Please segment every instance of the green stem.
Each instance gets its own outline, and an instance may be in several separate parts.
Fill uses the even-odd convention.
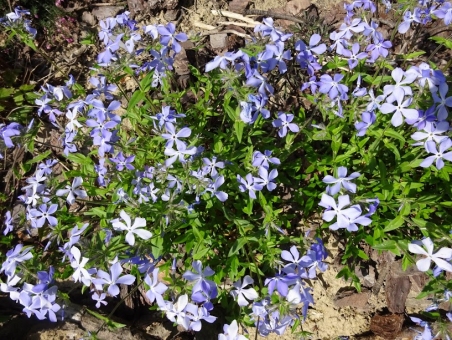
[[[255,266],[259,284],[260,288],[260,291],[262,291],[264,285],[263,284],[262,279],[259,274],[258,269],[257,263],[256,262],[254,256],[252,256],[252,251],[251,253],[250,249],[248,242],[246,245],[247,249],[245,252],[247,256],[249,261],[251,262],[252,261]],[[251,255],[251,260],[250,258]]]
[[[108,314],[107,319],[110,319],[111,317],[114,313],[125,300],[126,299],[138,290],[141,285],[142,285],[144,281],[143,281],[135,287],[122,299],[116,305],[110,313]],[[97,331],[96,331],[93,333],[97,335],[100,332],[102,328],[106,325],[107,321],[104,321]]]

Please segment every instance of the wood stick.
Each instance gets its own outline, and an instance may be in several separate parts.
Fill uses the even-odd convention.
[[[250,24],[256,25],[261,24],[258,22],[253,20],[253,19],[245,17],[242,15],[232,12],[229,11],[211,10],[212,14],[219,16],[223,16],[239,20],[246,22]]]
[[[257,25],[254,24],[244,23],[237,22],[221,21],[217,23],[221,25],[234,25],[242,27],[248,27],[253,28]]]

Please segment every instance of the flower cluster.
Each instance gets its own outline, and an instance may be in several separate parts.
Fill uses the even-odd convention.
[[[252,315],[256,326],[260,335],[267,336],[272,333],[282,335],[287,327],[290,327],[298,318],[296,311],[297,308],[302,307],[302,315],[306,318],[309,305],[314,304],[314,300],[311,294],[311,289],[304,281],[317,278],[317,270],[324,273],[327,269],[327,265],[323,261],[327,258],[327,253],[322,241],[318,237],[315,243],[312,244],[306,255],[301,256],[297,248],[293,245],[289,251],[283,250],[281,254],[282,259],[287,262],[276,276],[266,279],[265,284],[268,288],[268,292],[269,296],[265,297],[261,300],[253,302],[252,307]],[[246,276],[242,284],[240,281],[234,286],[239,289],[233,294],[238,297],[239,305],[243,305],[247,304],[246,298],[249,300],[257,299],[257,295],[253,289],[244,289],[244,287],[253,282]],[[275,305],[273,302],[272,295],[278,297],[279,303]]]
[[[278,176],[278,172],[275,168],[270,171],[270,163],[276,165],[280,165],[280,159],[271,156],[272,152],[269,150],[265,150],[264,153],[256,150],[253,154],[252,161],[252,165],[256,167],[258,172],[259,177],[255,177],[250,173],[243,178],[239,175],[237,175],[237,180],[239,184],[239,189],[242,193],[248,191],[248,193],[250,198],[256,199],[256,191],[261,191],[265,186],[269,192],[276,188],[276,183],[274,183],[275,178]]]
[[[349,176],[347,176],[347,169],[344,167],[339,167],[337,172],[338,174],[338,178],[328,175],[322,180],[325,183],[334,185],[327,187],[327,193],[322,194],[322,197],[319,205],[326,208],[322,216],[325,221],[330,222],[336,217],[336,222],[329,226],[330,230],[346,229],[351,232],[359,230],[358,225],[368,226],[372,222],[369,217],[374,213],[378,204],[378,199],[367,208],[368,212],[364,214],[360,204],[351,205],[350,196],[347,194],[339,195],[337,199],[337,204],[333,196],[339,193],[344,193],[349,192],[355,195],[356,191],[356,185],[350,181],[360,176],[356,171]]]
[[[0,18],[0,24],[1,24],[7,27],[13,27],[11,28],[23,26],[28,33],[34,38],[37,34],[37,30],[31,26],[31,21],[25,18],[26,15],[30,15],[30,11],[22,9],[20,7],[16,7],[13,12],[7,14],[5,18]]]
[[[361,72],[367,67],[388,68],[386,59],[392,46],[374,20],[366,20],[366,14],[376,12],[376,5],[370,0],[357,0],[345,5],[346,18],[339,28],[330,34],[331,46],[324,44],[319,34],[312,34],[306,42],[278,29],[271,18],[265,18],[254,32],[267,43],[255,56],[244,50],[219,55],[205,65],[205,73],[190,90],[196,101],[223,106],[226,112],[222,124],[212,124],[219,111],[181,100],[171,89],[169,75],[188,38],[171,23],[141,27],[125,13],[100,21],[99,38],[104,46],[90,77],[91,91],[83,92],[72,76],[64,85],[44,85],[36,102],[38,120],[49,122],[61,132],[62,151],[68,162],[41,157],[31,161],[33,173],[26,180],[19,198],[26,211],[25,230],[41,238],[32,248],[17,244],[4,255],[0,273],[7,279],[1,285],[1,290],[23,305],[25,314],[56,321],[58,290],[51,282],[60,270],[39,271],[33,282],[25,269],[31,257],[51,252],[61,256],[65,275],[87,287],[98,309],[120,293],[119,285],[144,284],[147,298],[173,322],[190,331],[200,331],[203,321],[211,323],[217,319],[211,314],[218,297],[236,300],[242,315],[249,311],[260,335],[281,334],[298,319],[297,309],[301,308],[304,320],[314,299],[308,282],[327,270],[327,252],[319,236],[302,257],[296,245],[287,248],[288,237],[283,227],[275,227],[281,234],[271,235],[267,226],[284,225],[280,198],[275,195],[300,164],[291,143],[296,140],[308,163],[319,157],[322,168],[309,177],[314,191],[297,190],[295,200],[300,204],[307,196],[314,203],[318,198],[318,174],[336,168],[336,177],[327,174],[322,180],[327,186],[319,205],[325,209],[322,216],[332,230],[363,231],[371,238],[363,226],[369,226],[382,198],[392,197],[375,190],[376,199],[361,199],[357,196],[370,172],[364,169],[364,161],[350,160],[364,175],[341,166],[347,158],[374,138],[371,149],[383,140],[388,149],[398,149],[384,138],[394,136],[405,145],[402,128],[406,122],[414,143],[405,147],[430,156],[412,166],[430,167],[434,162],[438,171],[446,166],[444,160],[452,161],[448,116],[452,101],[445,75],[430,64],[422,63],[404,69],[391,66],[391,75],[375,77]],[[303,84],[295,84],[319,111],[324,120],[311,125],[324,130],[324,136],[314,135],[307,125],[304,140],[333,140],[333,160],[301,139],[300,114],[275,110],[274,101],[279,95],[274,80],[287,75],[293,69],[304,77]],[[444,271],[452,271],[452,249],[444,247],[435,253],[433,239],[427,238],[409,244],[408,251],[425,257],[417,261],[418,270],[429,271],[432,260],[436,265],[432,272],[437,278]],[[422,1],[413,12],[407,10],[398,31],[404,35],[412,25],[426,24],[436,17],[452,22],[450,3]],[[266,263],[280,264],[274,277],[266,277],[264,290],[252,286],[260,270],[245,262],[262,254]],[[25,129],[18,123],[0,124],[0,148],[12,148]],[[339,137],[348,121],[358,130],[346,155],[336,156],[345,143]],[[244,339],[238,332],[239,318],[224,326],[220,339]],[[131,97],[122,98],[121,80],[130,75],[139,85]],[[4,217],[4,236],[14,232],[17,220],[9,210]],[[8,15],[9,25],[20,23],[28,12],[19,9]],[[235,98],[228,96],[238,83],[247,87]],[[236,131],[238,144],[223,144],[231,132]],[[249,145],[244,146],[243,129],[250,129]],[[248,243],[254,242],[259,251],[248,255]],[[227,276],[238,280],[222,291]],[[397,177],[395,185],[405,186],[404,196],[411,188]],[[75,166],[64,173],[55,170],[71,163]],[[280,259],[269,250],[283,248]],[[229,90],[223,98],[217,98],[221,88]],[[193,268],[175,276],[177,268],[189,268]],[[219,259],[206,264],[203,259]],[[253,143],[255,135],[263,139]],[[428,334],[429,324],[422,324]],[[294,178],[301,179],[296,169]]]

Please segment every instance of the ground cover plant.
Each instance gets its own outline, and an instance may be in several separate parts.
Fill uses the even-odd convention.
[[[452,159],[449,119],[452,97],[449,93],[449,64],[441,68],[429,59],[415,59],[424,53],[412,50],[396,58],[392,50],[394,39],[409,39],[434,20],[452,22],[452,4],[445,1],[414,1],[377,4],[369,0],[344,4],[347,14],[341,27],[331,32],[282,32],[269,17],[254,29],[255,38],[242,49],[225,53],[199,67],[190,64],[191,77],[186,88],[178,83],[172,68],[184,42],[190,38],[171,23],[140,27],[126,12],[100,22],[99,43],[103,46],[90,75],[90,88],[83,87],[70,74],[65,85],[44,85],[37,94],[33,115],[8,114],[0,125],[0,157],[7,162],[12,150],[22,145],[32,157],[13,171],[22,184],[19,200],[25,208],[24,216],[5,211],[1,244],[6,251],[1,256],[1,290],[22,305],[27,316],[56,321],[64,315],[63,305],[70,295],[58,289],[58,281],[73,280],[82,291],[90,294],[98,307],[118,303],[119,285],[132,285],[132,293],[143,287],[152,308],[162,311],[171,321],[192,332],[200,331],[203,323],[216,323],[216,309],[221,308],[228,321],[218,339],[246,339],[237,325],[256,326],[260,335],[282,334],[289,329],[300,336],[309,337],[302,324],[315,300],[308,282],[327,270],[328,254],[322,240],[332,233],[344,246],[340,276],[360,291],[360,282],[353,269],[358,260],[368,260],[364,245],[401,256],[404,269],[413,264],[431,278],[419,298],[434,298],[424,318],[412,317],[412,321],[425,328],[419,339],[446,338],[452,313],[440,314],[437,304],[451,299],[452,284],[445,276],[452,271],[451,222],[452,193],[449,185]],[[5,31],[38,51],[28,11],[18,7],[1,21]],[[376,9],[397,12],[400,18],[389,37],[380,33]],[[297,223],[301,218],[307,224],[312,216],[320,216],[324,223],[300,233]],[[39,142],[38,135],[45,130],[54,130],[60,141],[51,145]],[[124,78],[136,82],[136,89],[130,96],[123,87]],[[445,48],[451,48],[452,40],[440,36],[431,38]],[[95,311],[91,311],[112,328],[121,326]],[[25,242],[16,232],[22,226],[31,237]]]

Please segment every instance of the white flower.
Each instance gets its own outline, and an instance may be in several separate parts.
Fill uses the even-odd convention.
[[[237,289],[230,292],[233,297],[238,300],[237,301],[239,306],[246,306],[250,303],[245,299],[251,300],[254,300],[258,298],[258,293],[254,290],[256,289],[252,288],[245,289],[243,288],[254,282],[252,278],[248,275],[246,275],[243,280],[243,285],[240,279],[232,285]]]
[[[136,218],[133,224],[133,226],[130,217],[123,209],[120,213],[121,218],[124,220],[125,224],[117,220],[112,221],[113,228],[121,230],[128,231],[126,235],[126,241],[129,245],[133,246],[135,242],[135,238],[134,234],[145,240],[146,240],[152,237],[152,233],[149,231],[139,227],[146,227],[146,220],[143,218]]]
[[[180,296],[175,304],[170,303],[166,311],[166,315],[169,320],[173,322],[176,322],[187,330],[189,329],[189,324],[190,320],[187,315],[185,311],[185,309],[187,306],[188,302],[188,298],[187,294],[185,294]]]
[[[410,243],[408,246],[409,251],[415,254],[419,254],[427,257],[417,261],[416,264],[418,269],[423,272],[428,271],[430,267],[432,261],[441,269],[452,273],[452,264],[445,260],[452,258],[452,249],[444,247],[442,248],[433,255],[434,244],[430,238],[426,238],[422,240],[422,244],[426,247],[427,251],[419,245],[415,243]]]
[[[77,188],[83,183],[83,179],[80,177],[75,177],[73,181],[71,186],[66,186],[66,189],[61,189],[57,190],[56,194],[57,196],[61,196],[67,194],[68,194],[67,199],[66,199],[68,204],[71,204],[75,203],[75,196],[76,196],[83,199],[88,197],[86,191]]]
[[[247,340],[246,336],[240,335],[238,333],[238,325],[236,320],[233,320],[230,325],[225,324],[223,328],[224,334],[219,334],[218,339],[219,340]]]
[[[66,117],[67,117],[69,121],[66,126],[66,130],[71,131],[75,131],[77,126],[77,128],[83,127],[82,126],[76,119],[78,111],[78,106],[74,107],[72,111],[70,110],[66,113]]]
[[[91,280],[91,276],[85,268],[84,268],[87,263],[89,259],[85,257],[81,258],[81,253],[79,249],[77,247],[73,246],[70,251],[73,256],[73,260],[71,261],[71,265],[75,270],[75,271],[72,276],[76,282],[80,281],[84,283],[86,286],[90,286]]]

